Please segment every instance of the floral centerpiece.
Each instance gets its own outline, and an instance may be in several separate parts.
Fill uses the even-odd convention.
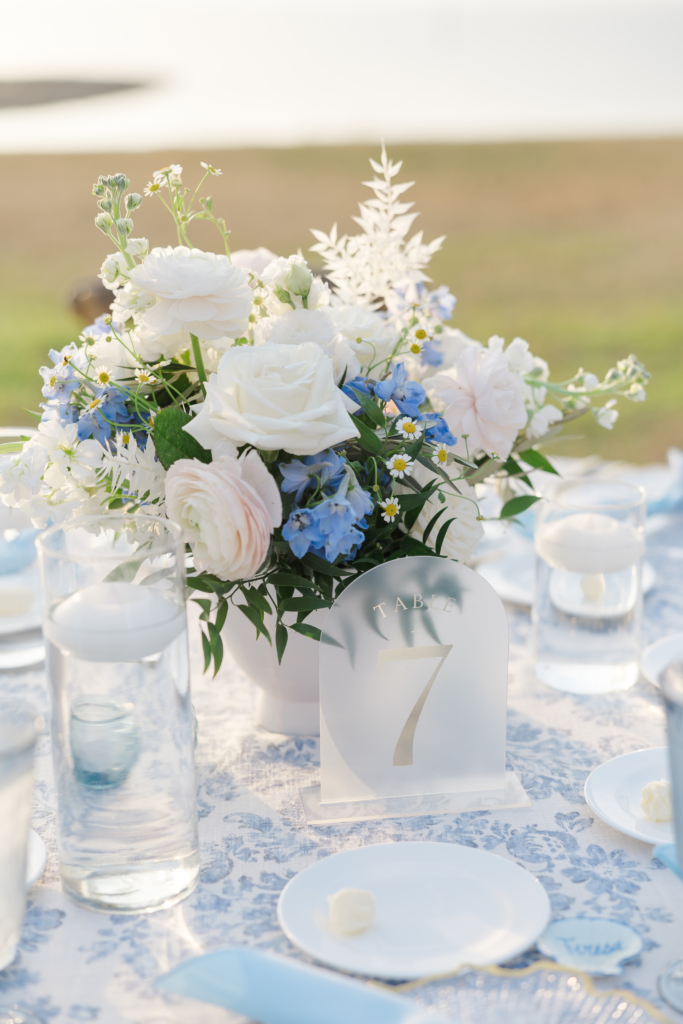
[[[321,632],[306,619],[314,609],[327,608],[354,577],[389,559],[423,554],[466,561],[473,557],[483,532],[478,495],[486,481],[504,485],[503,518],[518,515],[537,500],[528,476],[531,469],[555,470],[538,448],[570,421],[589,412],[608,430],[617,420],[616,396],[642,401],[648,374],[633,355],[621,361],[601,380],[580,368],[570,381],[551,382],[547,363],[532,355],[525,340],[492,337],[485,346],[448,325],[457,301],[445,285],[431,291],[426,267],[444,239],[424,243],[421,233],[409,235],[416,215],[402,197],[411,184],[394,181],[401,168],[382,153],[380,162],[373,161],[372,199],[360,204],[357,235],[313,232],[325,275],[316,277],[301,254],[279,257],[265,249],[230,253],[226,224],[214,214],[212,197],[198,197],[207,179],[222,172],[207,164],[197,188],[186,187],[178,164],[157,171],[143,193],[155,202],[163,202],[174,220],[178,245],[150,248],[147,239],[133,237],[132,215],[143,201],[123,173],[101,177],[93,189],[100,209],[95,222],[115,251],[105,259],[99,276],[112,293],[111,310],[62,350],[49,352],[53,365],[41,368],[44,400],[37,433],[22,444],[1,446],[0,491],[4,503],[25,509],[37,526],[115,508],[166,516],[182,525],[194,561],[187,580],[203,610],[205,662],[219,668],[223,653],[221,630],[231,604],[283,655],[290,629],[317,640]],[[189,232],[197,219],[216,226],[224,254],[193,249]]]

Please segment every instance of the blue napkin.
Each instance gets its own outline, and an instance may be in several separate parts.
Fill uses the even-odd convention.
[[[655,846],[653,852],[653,856],[658,859],[663,863],[680,878],[683,878],[677,854],[677,848],[675,844],[663,844]]]
[[[683,451],[676,448],[670,448],[667,453],[667,459],[672,478],[666,493],[661,499],[647,503],[647,514],[669,514],[683,512]]]
[[[157,988],[217,1005],[244,1015],[260,1024],[448,1024],[444,1018],[422,1009],[410,1000],[345,976],[269,952],[239,947],[226,947],[185,962],[155,982]]]

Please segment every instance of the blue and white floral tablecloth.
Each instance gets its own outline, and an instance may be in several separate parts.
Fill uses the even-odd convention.
[[[186,1001],[166,1001],[154,992],[149,982],[183,958],[222,943],[242,943],[298,956],[276,924],[276,902],[281,889],[294,874],[318,859],[338,851],[368,844],[420,839],[467,845],[508,857],[537,876],[548,891],[555,916],[582,914],[609,916],[632,924],[646,939],[642,956],[627,968],[619,983],[659,1005],[655,978],[666,963],[683,953],[683,884],[652,856],[652,847],[615,832],[590,813],[581,795],[588,772],[605,760],[632,750],[665,744],[663,715],[657,691],[644,681],[626,693],[588,698],[557,693],[534,681],[528,667],[529,614],[510,609],[511,649],[508,725],[508,767],[519,772],[532,801],[531,807],[499,813],[487,811],[316,828],[305,825],[297,788],[318,781],[318,740],[278,736],[253,727],[255,689],[228,660],[216,680],[201,675],[199,650],[193,650],[193,697],[199,722],[197,755],[202,873],[198,891],[171,911],[136,917],[98,915],[76,907],[61,893],[55,835],[55,810],[48,736],[42,738],[38,751],[35,826],[48,846],[48,864],[42,878],[30,891],[19,956],[11,967],[0,974],[0,997],[35,1010],[47,1024],[96,1021],[101,1024],[235,1021],[227,1011]],[[656,589],[645,599],[644,644],[683,627],[683,522],[680,531],[664,531],[648,556],[658,574]],[[0,691],[23,695],[47,711],[46,680],[42,672],[0,676]]]

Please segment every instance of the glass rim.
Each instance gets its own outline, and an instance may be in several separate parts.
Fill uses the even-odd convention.
[[[23,700],[7,697],[0,697],[0,712],[14,711],[22,716],[23,720],[19,728],[17,737],[4,742],[0,737],[0,763],[4,758],[13,757],[25,753],[34,747],[45,725],[44,718],[34,706]]]
[[[172,520],[144,513],[132,513],[109,511],[99,515],[81,516],[47,527],[36,538],[36,547],[41,557],[65,561],[94,562],[114,559],[119,561],[123,557],[121,552],[107,552],[79,555],[52,549],[45,543],[59,531],[65,531],[81,528],[88,524],[99,522],[105,526],[115,520],[131,523],[155,524],[167,530],[170,536],[165,543],[158,537],[156,543],[146,550],[146,557],[153,557],[158,554],[166,553],[172,548],[180,546],[184,555],[183,534],[182,528]]]
[[[543,496],[545,501],[564,509],[575,511],[603,510],[607,509],[624,511],[638,507],[645,504],[647,495],[644,487],[627,481],[594,479],[588,479],[581,477],[566,477],[558,484],[556,491]],[[633,497],[628,499],[594,503],[589,502],[577,503],[564,500],[560,497],[560,492],[575,487],[592,485],[614,486],[630,491]]]

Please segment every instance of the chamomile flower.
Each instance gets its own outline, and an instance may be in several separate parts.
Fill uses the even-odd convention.
[[[145,384],[149,385],[157,383],[157,379],[147,368],[139,368],[135,370],[135,376],[139,384],[143,385]]]
[[[388,498],[378,503],[380,508],[382,509],[382,518],[387,522],[393,522],[400,510],[400,504],[397,498]]]
[[[101,395],[100,397],[96,397],[89,403],[88,407],[91,412],[93,412],[100,407],[103,403],[103,398]]]
[[[201,166],[211,175],[222,175],[222,170],[216,168],[212,165],[208,163],[204,162],[200,162]]]
[[[427,342],[431,339],[427,331],[422,326],[418,326],[411,328],[408,332],[406,340],[408,347],[408,351],[415,355],[419,355]]]
[[[143,190],[145,196],[150,196],[150,197],[160,192],[166,184],[165,178],[160,180],[156,180],[149,182]]]
[[[105,387],[111,382],[111,372],[107,366],[100,366],[94,370],[94,378],[98,385]]]
[[[414,440],[420,437],[423,431],[423,425],[412,418],[406,416],[399,419],[396,423],[396,430],[403,435],[404,439]]]
[[[391,476],[397,479],[402,479],[411,468],[413,460],[405,454],[395,454],[386,462],[386,466]]]
[[[431,457],[431,461],[436,465],[445,466],[448,461],[448,449],[446,445],[442,443],[438,443],[435,447],[434,453]]]

